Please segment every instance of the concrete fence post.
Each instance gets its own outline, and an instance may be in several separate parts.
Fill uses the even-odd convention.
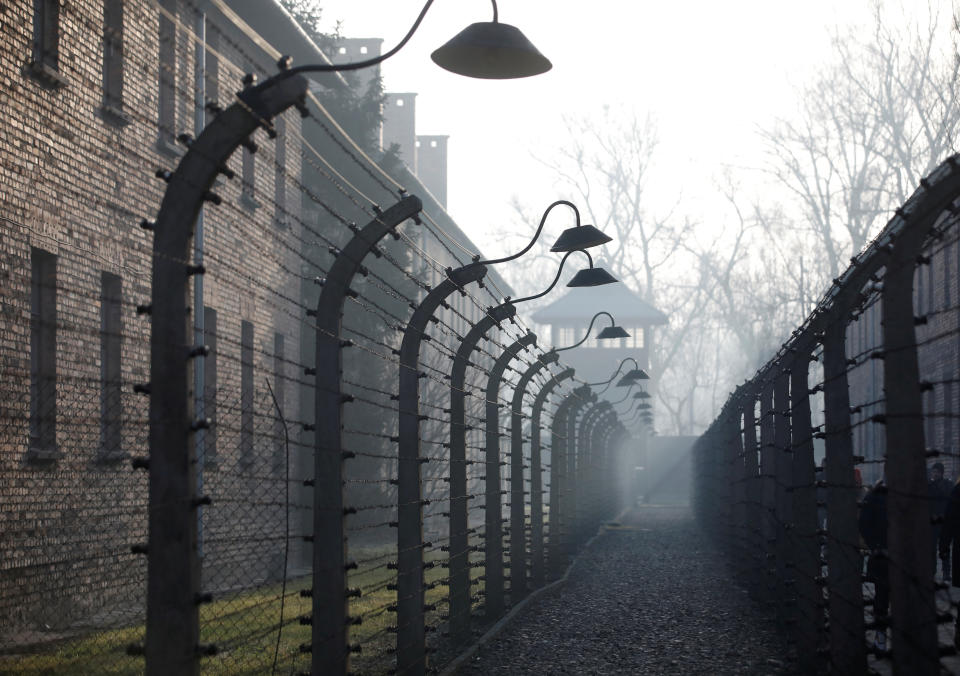
[[[280,79],[273,78],[239,93],[239,101],[220,113],[200,134],[171,174],[153,230],[151,329],[149,440],[149,503],[147,560],[146,671],[147,675],[196,674],[199,670],[199,656],[209,651],[199,645],[199,619],[197,599],[201,598],[196,511],[203,497],[196,494],[196,458],[191,436],[209,423],[193,416],[193,356],[199,346],[192,345],[193,323],[188,281],[202,271],[191,267],[193,228],[205,200],[217,204],[221,199],[210,191],[231,155],[252,132],[288,108],[304,101],[307,81],[298,76]]]
[[[525,348],[536,344],[536,335],[528,332],[505,349],[491,369],[486,390],[486,400],[485,535],[485,615],[488,620],[500,617],[505,611],[503,543],[500,455],[500,409],[499,394],[504,372],[509,364]],[[511,570],[514,563],[511,557]]]
[[[574,369],[566,369],[549,380],[535,396],[531,416],[531,453],[530,457],[531,485],[531,584],[535,589],[544,585],[546,580],[545,561],[545,545],[543,523],[543,506],[542,469],[541,426],[543,408],[548,397],[562,381],[573,376]]]
[[[448,278],[432,289],[416,308],[403,334],[400,351],[398,402],[399,406],[398,498],[397,623],[397,672],[414,676],[421,676],[427,671],[424,617],[424,563],[423,558],[421,465],[419,427],[420,420],[419,403],[419,360],[420,346],[431,318],[447,297],[473,282],[478,282],[485,276],[487,269],[483,264],[475,263],[447,272]]]
[[[827,495],[827,516],[830,533],[826,548],[828,574],[829,656],[831,668],[840,673],[863,676],[867,671],[867,660],[865,651],[862,582],[862,558],[860,552],[860,537],[857,525],[858,490],[854,480],[854,465],[846,350],[846,315],[849,309],[841,304],[836,310],[823,317],[824,409],[824,429]]]
[[[449,578],[449,623],[451,638],[458,643],[466,642],[470,637],[471,615],[471,596],[469,530],[468,510],[469,504],[467,473],[465,406],[466,398],[466,370],[480,340],[494,327],[516,315],[516,307],[510,303],[505,303],[490,309],[468,332],[461,342],[454,357],[450,380],[450,461]]]
[[[819,651],[824,631],[824,601],[820,580],[820,543],[817,518],[817,490],[808,379],[810,361],[814,343],[809,332],[797,341],[790,373],[791,378],[790,389],[792,408],[791,424],[792,440],[792,482],[793,542],[795,574],[795,588],[797,596],[797,651],[802,669],[807,672],[822,672],[824,665]]]
[[[916,261],[926,236],[926,228],[908,228],[896,240],[885,271],[881,293],[885,405],[888,538],[891,623],[894,669],[896,673],[920,676],[940,674],[934,582],[930,562],[932,529],[926,493],[927,479],[923,409],[913,305],[913,286]]]
[[[344,456],[342,437],[344,399],[342,392],[342,345],[340,335],[344,302],[350,291],[350,285],[367,254],[374,250],[380,240],[409,218],[416,218],[422,206],[419,198],[410,195],[389,208],[359,231],[338,253],[325,280],[316,311],[315,412],[314,473],[312,627],[312,671],[313,675],[346,673],[349,669],[349,656],[347,622],[347,554],[344,526],[343,466]]]
[[[775,502],[776,514],[775,546],[777,612],[781,625],[796,622],[796,573],[794,569],[793,533],[789,529],[793,522],[792,499],[787,489],[793,485],[792,466],[790,388],[790,376],[785,358],[777,362],[774,378],[774,403],[773,414],[774,436],[774,465],[776,498]]]
[[[526,524],[524,466],[522,415],[523,399],[527,388],[534,376],[549,364],[557,362],[558,352],[551,350],[542,355],[524,371],[515,386],[511,406],[511,536],[510,540],[511,560],[510,578],[511,602],[514,606],[528,594],[527,571]],[[533,475],[531,466],[531,492]]]

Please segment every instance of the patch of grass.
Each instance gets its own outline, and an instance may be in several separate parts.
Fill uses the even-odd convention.
[[[201,672],[206,673],[241,674],[266,674],[271,673],[280,625],[281,583],[276,583],[256,589],[217,597],[214,602],[200,607],[200,643],[216,645],[218,654],[201,658]],[[95,674],[135,675],[144,672],[144,657],[126,655],[127,645],[144,643],[145,628],[141,625],[97,632],[78,637],[30,647],[30,653],[0,655],[0,674],[61,674],[69,676]],[[393,662],[397,635],[389,629],[397,626],[397,613],[386,609],[397,602],[397,592],[386,587],[396,582],[396,571],[388,568],[386,562],[395,560],[395,545],[351,550],[351,558],[362,560],[382,556],[384,560],[349,574],[348,587],[363,589],[362,597],[350,599],[349,612],[350,618],[362,618],[362,624],[350,626],[349,643],[362,646],[362,652],[353,657],[352,668],[357,673],[384,673]],[[311,642],[311,626],[300,624],[299,617],[311,615],[312,599],[300,595],[301,590],[309,588],[311,580],[307,577],[288,581],[283,602],[283,622],[278,662],[278,673],[308,670],[311,656],[300,651],[300,646]],[[441,624],[441,615],[446,613],[447,584],[441,583],[426,592],[426,603],[437,607],[425,615],[428,626]],[[425,571],[427,584],[444,580],[448,569],[437,565]],[[426,560],[445,560],[446,554],[433,550]]]

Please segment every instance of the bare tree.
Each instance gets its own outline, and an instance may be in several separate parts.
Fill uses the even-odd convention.
[[[660,338],[652,343],[651,365],[659,382],[657,395],[675,433],[692,433],[696,425],[690,411],[698,390],[709,386],[716,371],[705,364],[712,354],[702,336],[706,318],[704,312],[709,296],[698,275],[696,260],[685,247],[695,228],[691,220],[677,217],[675,207],[662,215],[652,213],[645,185],[652,169],[658,143],[655,126],[650,119],[607,107],[595,118],[566,118],[568,136],[554,159],[541,161],[559,180],[572,201],[580,207],[584,221],[592,223],[614,238],[602,255],[603,265],[650,304],[668,311],[670,324],[657,330]],[[519,274],[509,280],[520,291],[533,287],[541,290],[555,270],[555,256],[549,257],[546,242]],[[515,203],[515,209],[524,222],[535,222],[535,217],[521,204]]]
[[[929,19],[921,26],[904,12],[899,16],[875,0],[870,30],[856,29],[834,35],[834,57],[800,93],[801,109],[797,119],[781,120],[762,133],[770,153],[769,173],[798,200],[805,224],[826,258],[829,276],[835,277],[845,268],[848,257],[863,247],[869,237],[880,229],[888,214],[908,197],[918,180],[953,150],[960,121],[959,81],[960,63],[946,48],[945,29],[936,7],[929,7]]]

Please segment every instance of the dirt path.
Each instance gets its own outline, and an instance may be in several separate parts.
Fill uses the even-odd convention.
[[[700,531],[686,506],[644,506],[631,513],[619,528],[610,529],[581,554],[565,586],[533,602],[524,613],[456,673],[464,675],[535,674],[787,674],[795,671],[784,640],[774,632],[773,625],[740,589],[730,584],[731,575],[718,553]]]

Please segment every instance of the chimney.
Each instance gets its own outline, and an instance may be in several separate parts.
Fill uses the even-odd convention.
[[[423,184],[445,209],[447,205],[447,151],[448,135],[418,135],[416,139],[416,161],[417,169],[416,174]]]
[[[383,40],[379,38],[342,38],[337,41],[332,54],[328,55],[332,63],[339,64],[361,61],[380,56]],[[380,76],[380,65],[369,68],[360,69],[351,72],[358,82],[357,92],[364,95],[372,81]]]
[[[417,174],[415,121],[415,93],[386,93],[383,116],[382,147],[386,152],[393,144],[399,145],[399,157],[413,173]]]

